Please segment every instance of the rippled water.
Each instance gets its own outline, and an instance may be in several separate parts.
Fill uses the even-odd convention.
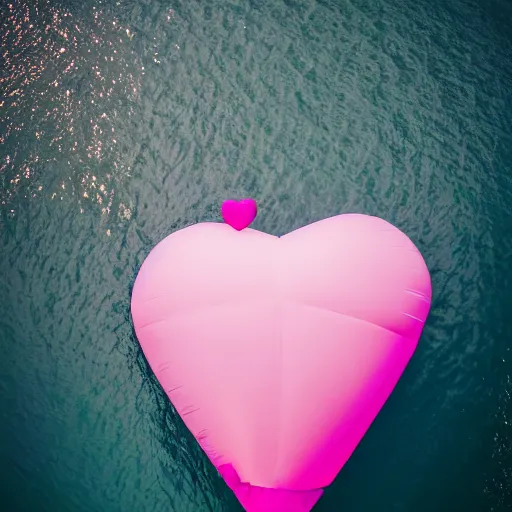
[[[505,0],[467,1],[302,0],[198,1],[75,1],[13,0],[0,6],[0,309],[0,482],[3,511],[239,511],[240,507],[182,425],[145,362],[132,330],[129,312],[130,290],[141,262],[155,243],[172,231],[197,221],[218,220],[221,200],[235,196],[255,196],[261,210],[254,227],[277,235],[329,215],[354,211],[382,216],[407,232],[421,250],[433,275],[433,308],[417,352],[397,388],[348,464],[314,510],[323,511],[503,511],[512,509],[512,219],[512,5]]]

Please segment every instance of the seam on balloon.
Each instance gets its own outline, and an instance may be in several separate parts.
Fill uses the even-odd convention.
[[[353,320],[362,322],[387,331],[403,338],[408,338],[408,337],[392,329],[382,326],[361,318],[330,309],[328,308],[311,305],[310,304],[298,303],[292,301],[288,301],[292,304],[296,306],[301,306],[322,311],[335,314],[341,316],[349,318]]]
[[[430,305],[431,303],[431,299],[430,299],[424,294],[420,292],[410,289],[405,289],[406,292],[419,298],[423,300]]]
[[[200,408],[197,408],[190,410],[186,412],[180,412],[180,414],[182,417],[187,416],[191,414],[200,410]]]
[[[309,304],[299,303],[288,300],[293,305],[305,307],[331,313],[353,319],[354,320],[366,323],[373,326],[387,331],[401,337],[406,338],[408,337],[401,333],[387,327],[382,326],[358,317],[333,310],[328,308],[311,305]],[[207,309],[220,306],[225,304],[229,304],[232,302],[227,302],[216,305],[209,305],[202,308],[198,308],[191,311],[176,311],[165,318],[151,321],[137,328],[138,332],[147,327],[153,325],[165,322],[171,319],[175,316],[190,313],[195,313],[201,309]]]
[[[279,385],[277,403],[278,410],[277,411],[277,445],[273,475],[273,480],[275,483],[280,462],[282,438],[283,434],[283,427],[282,423],[283,413],[284,367],[283,335],[284,321],[284,300],[281,295],[280,274],[278,270],[280,266],[276,261],[275,255],[270,260],[272,269],[272,273],[274,292],[274,296],[277,298],[279,319],[278,327],[279,359]],[[281,259],[278,259],[279,263],[281,263]]]
[[[273,479],[275,481],[280,461],[281,449],[281,439],[283,434],[282,421],[283,413],[282,415],[283,401],[284,375],[284,364],[283,341],[283,329],[284,321],[283,317],[284,309],[284,302],[281,298],[280,303],[280,309],[279,338],[280,366],[280,378],[278,408],[278,420],[277,453],[276,455]]]
[[[423,324],[424,322],[425,324],[424,320],[419,319],[421,318],[415,317],[415,316],[405,312],[402,312],[403,315],[411,318]]]
[[[166,390],[166,393],[169,394],[180,389],[184,387],[184,385],[179,385],[177,386],[176,386],[168,390]]]
[[[190,314],[194,314],[201,311],[225,306],[226,305],[231,305],[235,302],[231,300],[213,304],[207,304],[199,306],[200,307],[190,308],[176,309],[171,313],[166,312],[165,318],[155,319],[137,327],[137,330],[140,330],[150,325],[161,323],[178,316]],[[257,303],[268,302],[268,299],[262,299],[258,298],[247,302]]]
[[[147,303],[152,301],[156,299],[158,299],[163,297],[165,296],[161,294],[147,299],[143,302],[142,301],[141,305],[147,304]]]

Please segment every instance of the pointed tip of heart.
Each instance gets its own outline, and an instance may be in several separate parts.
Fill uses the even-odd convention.
[[[249,483],[242,482],[237,472],[231,464],[225,464],[217,468],[220,474],[247,512],[280,512],[284,511],[305,512],[310,512],[323,493],[323,489],[303,490],[296,491],[277,488],[269,488],[254,486]]]
[[[255,200],[251,198],[247,198],[239,201],[230,199],[225,201],[222,203],[221,212],[223,218],[226,223],[238,231],[242,230],[249,226],[254,220],[257,214],[257,204]]]

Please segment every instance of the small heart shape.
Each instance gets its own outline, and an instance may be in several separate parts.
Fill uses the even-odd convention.
[[[250,198],[249,198],[238,201],[234,200],[227,200],[223,202],[221,209],[222,216],[225,222],[238,231],[243,230],[251,224],[257,215],[257,205],[255,200]]]

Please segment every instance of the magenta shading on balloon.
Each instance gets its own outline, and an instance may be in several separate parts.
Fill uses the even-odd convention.
[[[217,469],[246,511],[249,512],[281,512],[285,511],[302,512],[309,512],[320,498],[323,493],[323,489],[316,489],[305,491],[296,491],[283,489],[265,488],[249,485],[251,484],[241,482],[241,480],[231,464],[221,466]]]

